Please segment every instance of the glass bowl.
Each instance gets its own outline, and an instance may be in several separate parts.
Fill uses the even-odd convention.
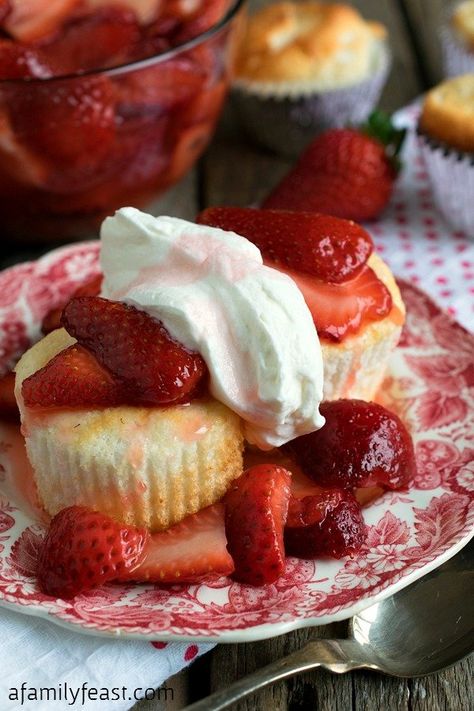
[[[0,80],[0,209],[3,238],[27,241],[66,241],[96,235],[102,219],[124,205],[143,206],[179,180],[195,163],[211,139],[226,96],[230,79],[234,41],[244,0],[229,0],[229,9],[223,18],[209,30],[190,41],[153,57],[113,68],[48,79]]]

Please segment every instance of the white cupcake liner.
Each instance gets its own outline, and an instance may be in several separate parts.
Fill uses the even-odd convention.
[[[469,51],[467,47],[463,45],[461,41],[457,39],[454,33],[448,26],[443,26],[440,31],[440,35],[442,51],[444,77],[455,77],[467,73],[474,72],[474,51]]]
[[[474,239],[474,154],[457,151],[418,132],[421,150],[430,180],[436,204],[446,220],[454,229],[464,231],[468,237]]]
[[[357,124],[364,121],[377,104],[386,81],[391,65],[391,54],[387,50],[383,52],[378,70],[370,77],[353,85],[329,91],[313,90],[310,94],[305,88],[299,96],[269,96],[266,91],[257,94],[254,86],[251,92],[249,86],[239,83],[234,86],[233,101],[242,124],[247,132],[256,142],[273,151],[291,157],[299,154],[317,134],[329,128]]]

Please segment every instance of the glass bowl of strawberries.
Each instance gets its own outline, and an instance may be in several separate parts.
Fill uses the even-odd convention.
[[[95,235],[103,218],[122,205],[145,205],[181,178],[190,169],[210,141],[225,99],[230,77],[235,36],[243,0],[123,0],[117,5],[111,0],[0,0],[0,207],[4,239],[31,241],[64,241]]]

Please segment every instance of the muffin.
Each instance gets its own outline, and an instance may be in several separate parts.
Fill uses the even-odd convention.
[[[466,0],[456,5],[449,15],[441,30],[441,36],[443,55],[444,72],[447,77],[454,77],[465,73],[474,71],[474,0]]]
[[[161,408],[124,406],[98,409],[71,409],[35,410],[25,407],[21,394],[22,383],[28,376],[37,371],[75,341],[62,328],[51,333],[26,352],[16,366],[16,395],[20,410],[28,457],[33,468],[40,501],[47,513],[52,516],[69,505],[85,505],[132,525],[146,527],[152,531],[164,530],[191,514],[221,499],[232,481],[242,473],[242,457],[243,441],[240,418],[225,406],[212,398],[197,399],[186,405]]]
[[[365,21],[355,9],[347,5],[308,1],[299,3],[281,2],[266,6],[250,18],[238,52],[234,85],[234,99],[244,126],[257,141],[275,151],[292,155],[301,151],[316,133],[330,127],[362,122],[377,103],[388,73],[390,61],[385,27],[378,23]]]
[[[474,237],[474,212],[472,206],[472,198],[474,194],[474,73],[447,80],[428,92],[423,103],[418,130],[421,148],[429,175],[436,202],[443,215],[453,228],[465,231],[469,237]]]

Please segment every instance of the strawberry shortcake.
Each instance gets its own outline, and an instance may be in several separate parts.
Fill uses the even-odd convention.
[[[405,310],[389,268],[373,255],[370,235],[354,223],[322,215],[236,208],[211,208],[200,215],[197,224],[170,217],[152,217],[133,208],[123,208],[103,223],[101,238],[102,293],[76,295],[63,307],[59,326],[24,354],[16,367],[16,392],[28,454],[43,507],[53,518],[40,560],[40,585],[46,593],[68,597],[108,580],[192,582],[206,576],[233,573],[239,581],[258,585],[274,581],[285,569],[285,545],[292,555],[345,555],[359,549],[365,538],[363,518],[353,490],[359,486],[405,487],[414,469],[413,447],[401,421],[383,408],[367,403],[379,385],[386,362],[398,339]],[[344,424],[353,412],[354,441],[363,442],[363,474],[337,471],[338,451],[347,445]],[[328,469],[323,478],[314,461],[326,441]],[[244,447],[253,451],[257,463],[244,471]],[[333,411],[322,401],[344,397]],[[336,423],[329,441],[325,418]]]

